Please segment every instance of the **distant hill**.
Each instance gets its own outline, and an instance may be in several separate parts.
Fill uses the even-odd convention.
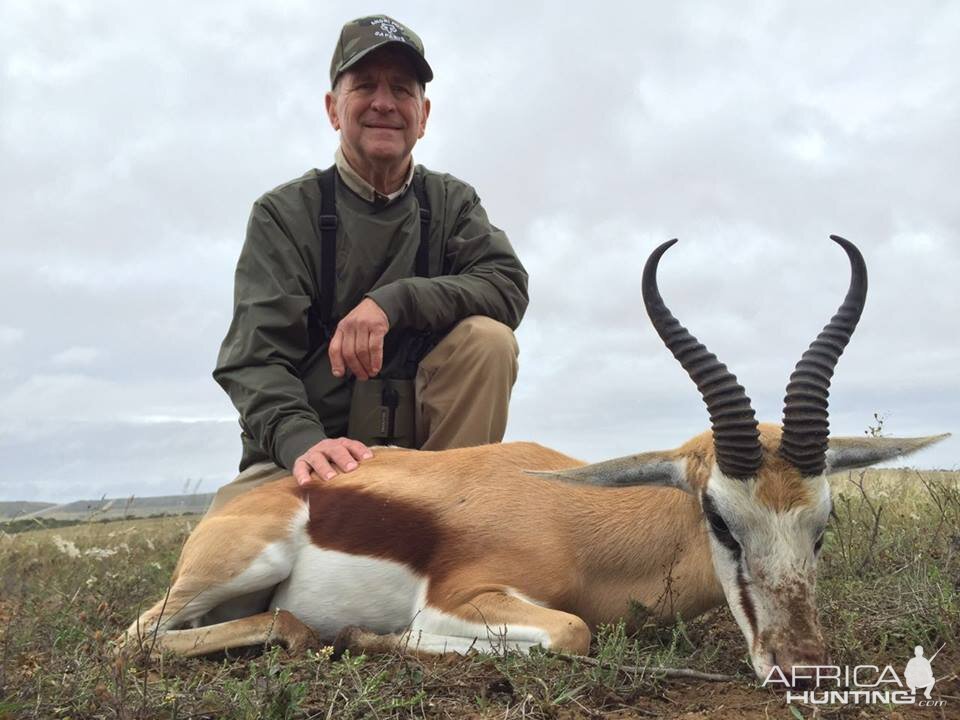
[[[34,502],[0,502],[0,520],[39,518],[63,520],[112,519],[129,516],[136,517],[147,517],[153,515],[162,515],[199,514],[204,513],[214,497],[213,493],[147,497],[117,498],[105,498],[97,500],[83,500],[62,504]]]
[[[12,519],[56,506],[52,503],[21,501],[11,501],[9,502],[0,502],[0,520]]]

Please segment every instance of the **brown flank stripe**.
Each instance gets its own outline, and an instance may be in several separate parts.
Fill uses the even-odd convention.
[[[402,563],[418,574],[425,575],[436,556],[442,534],[432,514],[417,506],[354,488],[338,488],[334,484],[301,488],[304,498],[309,500],[308,534],[313,544],[324,549],[330,549],[352,554],[386,559]]]

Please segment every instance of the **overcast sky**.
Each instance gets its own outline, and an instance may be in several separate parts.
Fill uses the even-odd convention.
[[[210,375],[231,314],[233,273],[251,204],[260,194],[310,169],[330,165],[338,141],[322,110],[330,57],[342,23],[359,15],[386,11],[421,35],[437,79],[427,87],[433,108],[426,136],[415,149],[415,160],[475,185],[493,222],[506,230],[531,276],[531,305],[520,329],[521,373],[514,394],[507,439],[533,439],[589,461],[677,445],[709,424],[695,387],[655,335],[641,307],[639,276],[645,258],[662,240],[681,238],[661,263],[661,291],[677,317],[739,376],[762,419],[779,421],[786,379],[800,355],[840,304],[850,275],[845,254],[827,238],[832,232],[856,241],[867,259],[871,288],[863,318],[830,388],[832,432],[859,436],[880,412],[889,435],[960,432],[960,201],[960,3],[695,3],[474,3],[240,2],[0,2],[0,500],[53,500],[214,490],[234,476],[240,449],[235,410]],[[960,434],[915,458],[918,467],[959,467]]]

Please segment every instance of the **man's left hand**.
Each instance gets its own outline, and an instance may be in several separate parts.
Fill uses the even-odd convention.
[[[383,340],[389,328],[389,321],[386,314],[374,300],[366,298],[339,322],[329,346],[329,356],[333,374],[337,377],[343,377],[346,369],[350,369],[361,382],[377,375],[383,367]]]

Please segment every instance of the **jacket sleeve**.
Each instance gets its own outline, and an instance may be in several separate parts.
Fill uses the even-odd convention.
[[[221,347],[213,377],[226,391],[239,412],[242,425],[258,444],[280,466],[291,469],[296,458],[312,445],[326,437],[320,418],[310,406],[298,370],[310,347],[308,316],[314,291],[312,276],[284,223],[267,198],[262,198],[254,204],[236,271],[233,319]]]
[[[490,223],[475,191],[467,184],[448,191],[456,198],[449,197],[459,208],[452,226],[442,229],[447,235],[444,245],[443,274],[432,278],[415,277],[400,279],[367,293],[387,314],[391,328],[444,329],[471,315],[485,315],[516,329],[528,305],[527,273],[517,257],[505,233]]]

